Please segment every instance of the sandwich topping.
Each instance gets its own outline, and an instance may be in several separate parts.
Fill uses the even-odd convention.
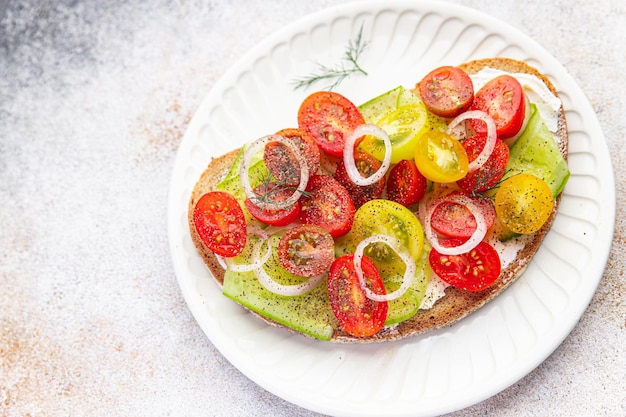
[[[513,74],[488,68],[470,76],[458,67],[439,67],[424,77],[413,90],[397,87],[357,107],[347,98],[330,90],[313,93],[303,101],[297,113],[298,127],[271,133],[244,146],[227,174],[214,190],[202,196],[194,208],[193,222],[202,243],[220,259],[225,269],[223,294],[262,316],[313,337],[329,341],[337,328],[355,338],[366,338],[413,317],[419,309],[430,309],[450,286],[466,291],[482,291],[495,283],[529,237],[545,225],[570,174],[555,137],[561,103],[539,78],[526,74]]]

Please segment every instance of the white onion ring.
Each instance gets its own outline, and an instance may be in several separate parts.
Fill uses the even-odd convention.
[[[302,283],[293,285],[285,285],[277,282],[267,273],[263,267],[263,263],[253,270],[257,278],[263,287],[274,293],[285,296],[295,296],[303,294],[309,291],[318,285],[326,275],[325,273],[312,277]],[[261,258],[259,253],[262,245],[257,244],[253,249],[253,259]],[[271,253],[272,251],[270,246],[268,253]]]
[[[262,266],[253,270],[261,285],[268,290],[274,293],[285,296],[295,296],[303,294],[309,291],[318,285],[326,275],[325,273],[312,277],[302,283],[293,285],[285,285],[277,282],[266,272]]]
[[[303,294],[309,291],[318,285],[326,275],[326,273],[315,276],[310,278],[306,281],[295,285],[285,285],[277,283],[262,267],[254,270],[258,280],[266,289],[274,293],[285,296],[295,296]]]
[[[229,270],[236,272],[245,272],[252,271],[263,266],[272,254],[272,248],[268,244],[268,250],[261,257],[260,253],[260,249],[269,237],[269,234],[264,230],[257,226],[249,226],[248,233],[256,236],[260,238],[255,244],[252,249],[252,260],[250,264],[237,264],[234,262],[234,258],[226,258],[224,261]]]
[[[309,177],[309,170],[304,156],[300,149],[293,139],[274,134],[270,134],[262,137],[251,143],[245,151],[243,155],[239,173],[242,186],[247,197],[253,201],[257,196],[251,187],[248,173],[252,157],[264,148],[269,142],[279,142],[286,146],[293,152],[300,165],[300,181],[298,186],[292,195],[287,199],[279,204],[271,202],[265,202],[263,207],[269,210],[278,210],[293,205],[300,197],[306,188]]]
[[[475,110],[471,110],[462,113],[451,121],[448,126],[447,133],[452,135],[456,126],[463,121],[470,119],[476,119],[484,121],[487,126],[487,140],[481,152],[469,165],[469,172],[474,171],[483,166],[493,152],[496,143],[497,135],[495,123],[492,117],[483,111]]]
[[[215,257],[221,267],[225,270],[229,267],[228,266],[226,263],[226,258],[216,254],[214,254]]]
[[[427,238],[432,247],[440,253],[446,255],[457,255],[466,253],[477,246],[485,237],[487,232],[487,224],[480,207],[470,198],[461,194],[452,194],[443,196],[434,201],[426,210],[424,221],[424,231]],[[475,218],[477,227],[473,234],[467,241],[460,245],[455,247],[443,247],[440,243],[436,233],[431,226],[431,218],[437,206],[446,201],[464,205]]]
[[[354,253],[354,263],[355,271],[359,280],[360,287],[362,288],[369,299],[380,302],[391,301],[403,295],[413,282],[416,269],[416,264],[408,252],[401,250],[402,246],[399,240],[392,236],[384,234],[375,234],[361,241],[357,246]],[[394,250],[406,265],[406,267],[402,285],[395,291],[383,295],[374,293],[367,287],[361,264],[364,250],[368,245],[376,242],[381,242],[386,244]]]
[[[355,128],[352,132],[346,139],[343,151],[343,161],[348,175],[352,182],[360,186],[365,186],[373,184],[383,178],[389,168],[391,161],[391,155],[392,151],[391,142],[386,132],[378,126],[371,124],[361,124]],[[354,159],[354,147],[356,140],[365,135],[369,135],[377,137],[383,140],[385,147],[385,155],[379,169],[373,174],[366,178],[361,175],[356,166]]]
[[[426,225],[426,219],[427,209],[437,198],[441,198],[441,196],[449,193],[448,184],[444,183],[440,183],[424,196],[419,202],[417,211],[416,215],[420,221],[422,225]]]

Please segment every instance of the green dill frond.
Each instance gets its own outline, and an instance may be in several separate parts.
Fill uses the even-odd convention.
[[[367,72],[359,65],[358,61],[362,53],[367,47],[369,43],[363,40],[363,25],[354,40],[350,40],[340,63],[334,66],[329,66],[317,63],[317,71],[305,77],[297,78],[293,81],[294,89],[307,88],[317,83],[324,81],[330,82],[325,89],[331,91],[352,74],[359,73],[367,76]]]
[[[476,176],[476,184],[469,194],[473,197],[486,197],[484,193],[489,192],[493,193],[498,190],[503,182],[510,178],[519,174],[519,172],[513,172],[507,169],[502,170],[488,171],[483,171]],[[500,179],[496,181],[495,180],[502,172],[502,174]],[[484,187],[485,189],[481,191]]]
[[[271,173],[267,172],[268,173],[261,173],[259,177],[260,184],[255,189],[256,196],[251,199],[253,203],[262,209],[269,205],[276,206],[280,208],[287,208],[287,206],[276,200],[276,196],[285,190],[288,190],[292,193],[297,191],[304,196],[311,195],[307,191],[301,190],[296,186],[287,184],[276,179]]]

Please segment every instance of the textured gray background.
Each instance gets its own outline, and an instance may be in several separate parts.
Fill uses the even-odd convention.
[[[0,1],[0,416],[93,416],[116,415],[151,416],[316,416],[259,388],[228,363],[204,336],[187,309],[176,282],[167,244],[166,205],[169,180],[178,144],[193,113],[208,90],[239,56],[268,34],[299,17],[343,1],[318,0],[106,1]],[[624,282],[626,235],[624,181],[626,175],[624,141],[626,74],[626,11],[623,0],[504,1],[500,0],[453,0],[503,19],[538,41],[561,62],[585,92],[597,114],[610,149],[616,177],[618,213],[614,241],[606,272],[589,308],[567,340],[533,372],[496,396],[450,416],[626,416],[626,286]]]

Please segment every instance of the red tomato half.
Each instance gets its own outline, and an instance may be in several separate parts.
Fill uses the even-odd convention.
[[[303,224],[295,227],[286,232],[279,241],[278,248],[278,255],[280,263],[285,269],[293,274],[304,277],[311,277],[319,275],[327,271],[334,260],[334,241],[330,234],[324,229],[318,226],[310,224]]]
[[[434,211],[431,218],[431,227],[438,233],[448,237],[466,239],[470,237],[476,229],[477,225],[476,220],[468,208],[461,204],[450,201],[444,201],[437,206]],[[495,209],[491,201],[485,198],[477,198],[472,199],[482,209],[481,213],[487,224],[488,229],[493,225],[496,216]]]
[[[510,154],[508,146],[500,139],[496,139],[496,143],[493,151],[489,158],[482,167],[470,172],[463,178],[457,181],[458,186],[467,193],[477,193],[485,191],[496,186],[505,173]],[[471,137],[463,141],[462,144],[467,154],[470,163],[477,158],[484,147],[486,140],[486,134],[480,134]]]
[[[502,139],[510,138],[516,135],[522,127],[525,115],[525,100],[523,90],[521,85],[514,77],[507,75],[501,75],[488,82],[476,93],[472,104],[471,109],[480,110],[489,114],[494,120],[496,126],[497,136]],[[471,125],[477,133],[482,133],[486,132],[486,127],[484,122],[476,120],[471,120]]]
[[[460,68],[451,66],[443,66],[432,71],[423,78],[417,85],[420,96],[428,110],[439,116],[449,118],[455,117],[468,109],[472,103],[474,96],[473,84],[468,74]]]
[[[269,202],[278,205],[286,200],[292,195],[294,191],[293,187],[280,186],[272,182],[266,184],[262,184],[256,187],[253,192],[259,197],[255,199],[246,198],[245,205],[249,212],[258,220],[266,224],[276,226],[285,226],[297,219],[300,211],[300,203],[298,199],[295,204],[278,209],[269,209],[263,205]]]
[[[334,176],[336,180],[344,186],[349,193],[353,201],[356,208],[371,200],[381,196],[385,186],[385,181],[384,177],[375,183],[367,186],[360,186],[351,181],[344,164],[342,160],[338,165]],[[366,178],[375,173],[381,167],[381,162],[368,153],[354,150],[354,156],[355,164],[360,174]]]
[[[327,230],[334,238],[342,236],[351,229],[355,212],[355,206],[347,190],[338,182],[332,177],[325,175],[314,175],[309,180],[305,194],[300,198],[301,204],[301,209],[299,217],[302,222],[306,224],[315,224]]]
[[[388,303],[375,301],[368,298],[360,286],[358,277],[355,271],[353,255],[345,255],[338,258],[332,263],[328,276],[328,292],[331,308],[340,325],[346,332],[355,337],[368,337],[374,335],[383,328],[388,313]],[[361,266],[369,287],[375,294],[385,294],[385,288],[378,271],[370,259],[364,256],[362,259]]]
[[[265,146],[264,153],[264,162],[271,174],[276,178],[278,182],[289,185],[298,185],[300,181],[300,164],[295,156],[286,146],[279,142],[270,142]],[[310,136],[300,129],[289,128],[277,132],[278,135],[296,140],[305,160],[309,171],[309,175],[315,174],[320,166],[320,152],[318,146]]]
[[[331,155],[342,156],[345,140],[356,127],[364,123],[364,119],[357,107],[349,100],[338,93],[327,91],[322,91],[311,94],[303,101],[298,112],[298,126],[311,136],[318,145],[320,149]]]
[[[240,253],[245,246],[247,235],[246,223],[243,211],[236,199],[226,192],[214,191],[203,195],[194,206],[193,219],[196,230],[203,243],[215,254],[225,257],[233,257]]]
[[[413,160],[402,160],[392,168],[387,179],[387,195],[388,199],[401,204],[405,206],[409,206],[418,202],[425,194],[427,187],[427,180],[419,171]]]
[[[501,264],[499,256],[496,250],[490,245],[483,241],[467,253],[459,255],[443,255],[432,248],[429,257],[429,261],[432,268],[436,275],[440,277],[443,281],[457,288],[469,291],[480,291],[485,289],[492,285],[499,277],[501,269]],[[462,241],[455,239],[450,239],[449,243],[454,246],[458,245]]]

